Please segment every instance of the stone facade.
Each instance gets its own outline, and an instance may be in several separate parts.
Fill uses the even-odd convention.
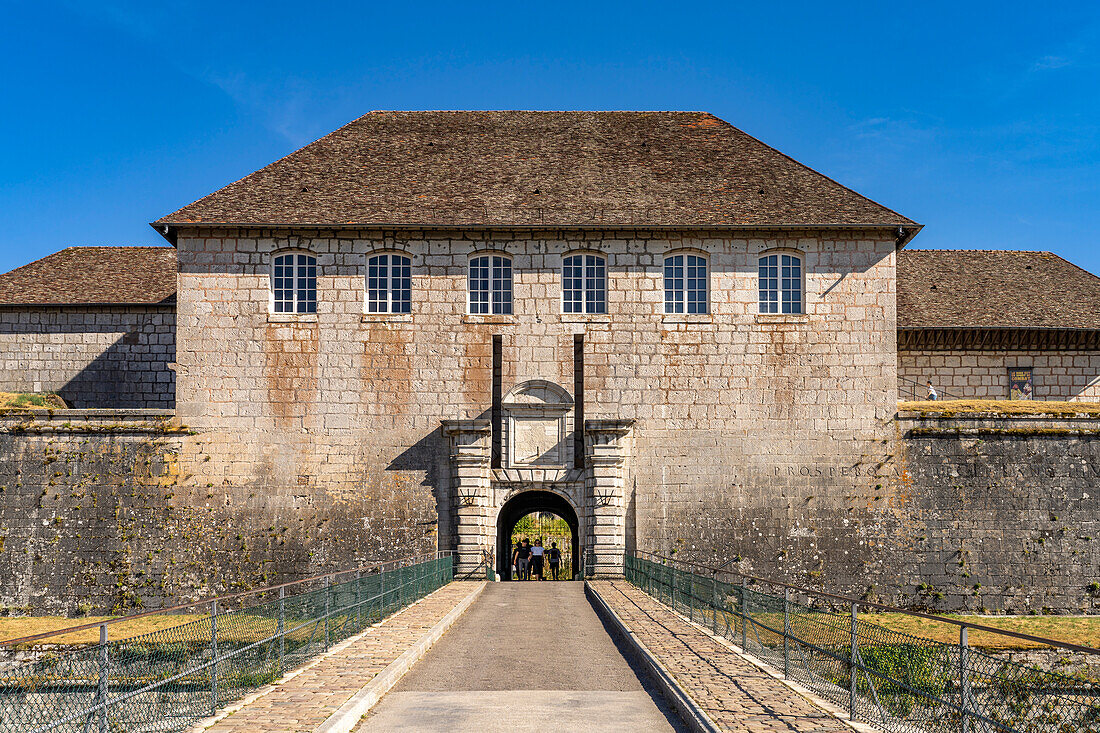
[[[56,392],[72,407],[125,408],[172,408],[175,400],[175,307],[170,304],[153,306],[0,306],[0,391],[19,392]]]
[[[895,421],[897,489],[884,483],[838,495],[826,493],[841,480],[867,482],[862,469],[786,463],[764,476],[777,490],[742,507],[743,488],[714,493],[698,510],[706,541],[692,540],[688,523],[658,525],[655,536],[637,537],[636,520],[661,513],[661,506],[639,507],[633,483],[619,487],[619,458],[632,455],[627,425],[592,420],[590,450],[603,455],[593,465],[592,502],[584,505],[585,483],[531,486],[520,473],[515,484],[496,480],[488,467],[488,448],[474,440],[467,459],[451,464],[460,474],[452,487],[471,477],[475,491],[461,491],[456,510],[485,520],[461,525],[490,531],[499,506],[541,492],[559,489],[590,523],[580,527],[585,546],[596,546],[595,536],[614,537],[623,499],[635,506],[627,516],[626,540],[710,564],[735,560],[734,569],[885,602],[941,611],[1100,612],[1100,596],[1090,589],[1100,565],[1100,428],[1097,420],[1032,417],[941,418],[904,415]],[[426,492],[385,486],[348,498],[296,480],[270,481],[266,487],[222,484],[182,471],[180,458],[208,442],[162,415],[62,411],[0,418],[0,605],[67,615],[86,602],[97,610],[149,608],[435,549],[435,503]],[[820,489],[792,503],[788,486],[796,478]],[[473,436],[487,433],[486,420],[454,426]],[[595,563],[607,562],[617,550],[614,541],[603,541]],[[486,535],[466,535],[477,549]]]
[[[1029,367],[1033,369],[1034,400],[1100,401],[1100,351],[1072,350],[1057,351],[1033,349],[1024,350],[899,350],[898,357],[899,392],[903,399],[924,398],[926,391],[925,384],[929,380],[948,396],[969,399],[1008,400],[1008,370],[1012,368]]]
[[[177,414],[199,433],[180,463],[198,482],[268,491],[304,478],[317,494],[337,502],[397,493],[435,507],[440,548],[451,549],[462,543],[456,478],[443,421],[488,419],[491,404],[492,336],[503,337],[503,391],[537,379],[564,388],[573,384],[573,336],[584,334],[586,419],[630,422],[629,453],[609,460],[594,453],[584,476],[491,474],[477,479],[486,504],[478,522],[491,528],[504,500],[518,492],[549,489],[570,498],[576,513],[605,514],[607,546],[662,550],[705,544],[732,530],[726,508],[767,512],[772,528],[785,534],[814,521],[810,495],[841,503],[888,471],[896,388],[894,285],[895,244],[890,231],[875,239],[793,232],[788,237],[632,231],[574,234],[555,232],[303,232],[291,237],[264,231],[222,231],[203,236],[182,229],[179,241]],[[807,313],[796,316],[758,315],[757,255],[784,247],[805,256]],[[269,313],[269,277],[273,252],[307,250],[318,258],[318,313],[301,316]],[[397,250],[412,256],[413,308],[409,315],[364,315],[365,257],[376,250]],[[561,255],[593,249],[608,256],[608,316],[578,316],[561,314]],[[468,257],[483,250],[502,250],[513,256],[515,316],[466,315]],[[671,250],[697,250],[710,258],[710,314],[664,315],[662,261]],[[855,558],[858,547],[841,542],[835,551]],[[824,468],[824,477],[800,473],[804,464]],[[493,548],[489,530],[479,531],[485,551]],[[583,497],[568,485],[580,481]]]

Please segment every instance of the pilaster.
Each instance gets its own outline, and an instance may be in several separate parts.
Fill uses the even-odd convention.
[[[625,516],[624,479],[626,462],[629,455],[629,443],[634,420],[586,420],[585,424],[586,506],[588,518],[588,534],[585,544],[591,554],[591,570],[595,576],[621,576],[625,549]]]
[[[451,499],[455,520],[457,560],[456,573],[473,572],[482,561],[484,552],[493,550],[494,539],[491,523],[490,490],[491,427],[490,420],[443,420],[441,429],[448,440],[452,470]]]

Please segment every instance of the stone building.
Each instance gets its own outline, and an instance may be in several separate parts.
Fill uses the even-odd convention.
[[[1100,278],[1049,252],[959,250],[955,251],[909,250],[899,253],[897,294],[899,393],[923,398],[929,380],[947,397],[1002,400],[1012,398],[1009,376],[1015,371],[1031,377],[1031,393],[1014,397],[1044,400],[1100,401]]]
[[[174,404],[176,251],[162,247],[70,247],[0,276],[0,390],[14,392],[51,392],[59,394],[71,407],[129,408],[171,408]]]
[[[971,377],[1019,366],[1031,354],[1036,397],[1090,398],[1096,385],[1096,317],[1043,319],[1056,299],[1033,297],[999,320],[998,308],[952,315],[975,272],[965,254],[906,252],[920,225],[807,168],[710,114],[689,112],[377,112],[366,116],[153,224],[175,249],[131,250],[132,258],[175,256],[174,407],[190,434],[179,439],[178,472],[186,489],[171,501],[217,512],[239,535],[273,538],[310,516],[295,542],[300,555],[321,548],[330,561],[400,555],[416,549],[455,549],[466,571],[492,554],[503,571],[512,523],[529,511],[550,510],[570,522],[577,551],[600,573],[617,573],[625,549],[679,552],[704,560],[742,556],[766,572],[774,565],[851,587],[871,578],[923,577],[918,559],[900,557],[941,498],[919,507],[898,440],[898,385],[942,379],[963,396],[993,395],[1005,385]],[[30,377],[49,368],[7,360],[1,388],[67,388],[71,376]],[[1061,274],[1034,281],[1034,295],[1048,292],[1073,266],[1041,253],[1034,261]],[[973,265],[1006,274],[1023,255],[1005,254]],[[1,308],[32,324],[42,314],[25,304]],[[44,353],[49,336],[21,340],[23,353]],[[1019,313],[1029,348],[1005,335]],[[127,325],[101,341],[106,351],[138,329]],[[271,539],[265,557],[278,564],[284,540]],[[1072,287],[1096,288],[1095,278],[1078,271]],[[0,297],[12,302],[12,287],[0,279]]]

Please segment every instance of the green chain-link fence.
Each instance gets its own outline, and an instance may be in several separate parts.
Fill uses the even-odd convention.
[[[453,580],[453,556],[436,554],[333,574],[206,602],[190,611],[207,611],[203,617],[150,633],[119,640],[109,640],[109,624],[100,625],[100,643],[42,655],[33,660],[0,669],[0,731],[20,732],[73,731],[102,733],[181,730],[261,686],[271,682],[329,648]],[[40,640],[40,636],[15,641]]]
[[[960,626],[960,643],[948,644],[892,630],[857,618],[855,602],[846,613],[820,607],[809,590],[764,592],[747,578],[737,582],[716,571],[706,574],[684,570],[667,557],[626,555],[624,570],[626,579],[660,601],[733,643],[825,698],[849,711],[852,717],[891,733],[949,732],[954,733],[1095,733],[1100,730],[1100,684],[1013,662],[983,652],[968,646],[966,626]],[[1064,646],[1092,655],[1096,651],[1043,639],[1053,647]]]

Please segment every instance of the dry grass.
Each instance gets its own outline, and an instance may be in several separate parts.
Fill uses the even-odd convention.
[[[60,396],[50,393],[20,393],[0,392],[0,410],[65,409],[67,406]]]
[[[940,413],[946,415],[985,413],[996,414],[1025,415],[1081,416],[1100,417],[1100,403],[1032,400],[940,400],[936,401],[907,401],[899,402],[898,409],[902,411],[910,411],[926,413]]]
[[[0,617],[0,640],[19,638],[91,623],[98,623],[117,617],[109,616],[90,616],[77,619],[55,616],[28,616],[26,617]],[[176,626],[207,617],[203,614],[188,614],[148,616],[129,621],[125,621],[109,626],[110,637],[119,639],[132,637]],[[80,631],[47,638],[31,644],[56,645],[73,645],[97,643],[99,639],[99,631],[97,627]]]
[[[15,639],[92,623],[97,623],[115,618],[111,616],[93,616],[77,619],[62,617],[41,616],[0,618],[0,640]],[[123,621],[109,625],[109,639],[124,640],[198,621],[208,621],[208,614],[164,614],[144,617],[128,621]],[[275,635],[278,629],[277,619],[265,616],[252,616],[243,611],[232,615],[233,623],[219,622],[219,639],[228,642],[253,642]],[[99,628],[95,627],[65,634],[60,634],[17,646],[19,649],[42,646],[76,646],[99,643]],[[306,642],[317,633],[314,627],[315,620],[288,616],[286,620],[288,640]],[[203,623],[195,630],[188,630],[180,635],[195,638],[197,634],[203,637],[209,633],[209,624]],[[336,628],[353,615],[337,614],[331,617],[331,626]],[[163,636],[158,641],[167,641]]]
[[[1100,616],[998,616],[950,615],[945,614],[946,618],[1094,648],[1100,648]],[[960,629],[956,625],[895,613],[859,613],[861,621],[913,636],[948,644],[958,644]],[[993,633],[969,629],[968,644],[972,647],[992,652],[1052,648],[1047,645]],[[846,633],[848,619],[833,616],[817,617],[819,624],[799,624],[792,619],[792,625],[804,640],[813,643],[825,643],[836,638],[835,629],[840,627],[842,635]],[[781,629],[783,625],[782,613],[753,613],[759,623],[775,629]],[[756,633],[764,644],[778,643],[782,636],[761,630]]]
[[[1100,647],[1100,616],[1077,617],[1071,616],[1026,616],[1018,617],[996,616],[972,616],[948,615],[953,619],[1094,648]],[[897,631],[946,643],[959,643],[959,628],[952,625],[901,614],[860,614],[860,619]],[[971,630],[967,633],[970,646],[992,650],[1012,650],[1045,648],[1040,644],[987,632]]]

